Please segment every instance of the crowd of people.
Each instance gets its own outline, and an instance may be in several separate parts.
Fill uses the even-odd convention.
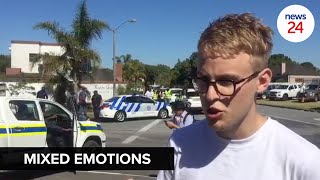
[[[87,99],[89,95],[88,91],[85,87],[81,87],[79,92],[77,96],[77,94],[70,94],[67,98],[70,100],[67,100],[66,105],[67,107],[71,107],[70,103],[74,103],[72,106],[76,109],[68,108],[72,111],[77,111],[79,120],[87,120],[88,118],[87,114],[88,108],[88,104]],[[100,108],[102,101],[102,97],[98,92],[96,89],[94,92],[93,90],[93,95],[91,98],[91,103],[93,111],[94,116],[94,120],[97,121],[99,118]],[[46,91],[45,87],[42,87],[40,91],[37,92],[37,98],[48,99],[48,95]],[[73,100],[69,99],[72,98]]]

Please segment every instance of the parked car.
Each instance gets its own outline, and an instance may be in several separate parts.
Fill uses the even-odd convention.
[[[174,102],[176,100],[177,96],[179,96],[183,94],[183,89],[181,88],[170,88],[171,94],[172,94],[170,102]]]
[[[316,102],[319,101],[320,97],[320,84],[310,84],[306,86],[303,92],[299,92],[298,95],[298,101],[301,102],[309,101],[311,100]]]
[[[163,119],[172,116],[172,110],[170,104],[163,102],[155,101],[145,96],[141,95],[122,95],[113,97],[108,100],[104,101],[103,105],[101,106],[100,117],[103,118],[111,118],[115,120],[120,122],[124,121],[129,118],[150,117],[158,117]]]
[[[274,89],[278,86],[280,85],[278,83],[274,84],[276,83],[270,83],[267,89],[267,90],[262,93],[258,93],[257,96],[257,98],[261,99],[259,98],[265,99],[269,98],[270,90]]]
[[[297,97],[297,95],[300,90],[301,84],[295,83],[285,83],[281,84],[274,89],[270,90],[269,97],[270,100],[280,99],[284,100],[288,100],[289,98],[293,98]]]
[[[187,89],[186,94],[186,98],[187,106],[189,110],[190,111],[194,112],[198,111],[202,111],[202,106],[199,94],[193,89],[191,88],[189,89]]]

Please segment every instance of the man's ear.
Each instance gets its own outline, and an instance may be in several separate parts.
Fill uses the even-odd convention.
[[[260,72],[258,76],[257,87],[257,92],[260,93],[265,92],[263,91],[267,90],[269,84],[270,84],[272,77],[272,73],[271,69],[267,68],[266,68]]]

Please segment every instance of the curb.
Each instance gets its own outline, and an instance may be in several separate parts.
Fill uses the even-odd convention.
[[[302,109],[291,107],[286,107],[274,105],[259,104],[256,105],[265,106],[274,107],[288,109],[299,110],[309,112],[315,112],[320,113],[320,110],[316,110],[310,109],[311,110]]]

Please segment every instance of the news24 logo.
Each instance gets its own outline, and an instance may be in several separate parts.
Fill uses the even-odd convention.
[[[283,38],[291,42],[301,42],[305,40],[310,37],[313,32],[315,24],[314,18],[312,13],[306,7],[299,5],[290,5],[283,9],[280,13],[277,20],[277,27],[280,34]]]

